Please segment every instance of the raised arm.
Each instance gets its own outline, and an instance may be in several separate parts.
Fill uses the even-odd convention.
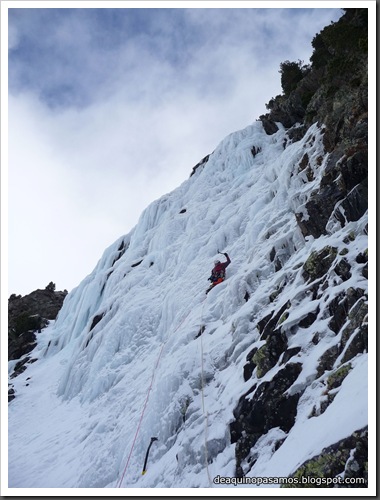
[[[224,264],[225,269],[231,262],[231,261],[227,253],[224,253],[225,256],[227,260]]]

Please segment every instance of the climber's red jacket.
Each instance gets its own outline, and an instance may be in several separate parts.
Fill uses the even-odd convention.
[[[231,263],[231,261],[227,253],[223,254],[226,256],[227,261],[223,263],[221,262],[217,264],[216,264],[211,273],[211,275],[209,279],[214,282],[218,280],[220,278],[224,279],[225,277],[225,270],[227,266]]]

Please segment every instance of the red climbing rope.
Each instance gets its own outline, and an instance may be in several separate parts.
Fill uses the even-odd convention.
[[[163,343],[160,350],[153,372],[151,382],[147,394],[143,408],[138,425],[134,438],[130,452],[127,461],[121,478],[117,486],[119,488],[120,488],[130,461],[131,456],[135,445],[136,440],[140,430],[142,421],[144,416],[148,401],[151,389],[152,389],[153,383],[155,376],[156,370],[158,366],[163,350],[165,343]]]
[[[125,474],[129,464],[136,441],[139,433],[147,405],[149,397],[153,384],[157,368],[158,368],[160,360],[162,356],[163,350],[165,345],[173,334],[179,329],[188,317],[190,315],[191,311],[190,311],[176,328],[168,337],[162,344],[153,372],[149,388],[148,389],[146,397],[142,411],[132,444],[121,478],[117,484],[117,488],[120,488],[124,479]]]

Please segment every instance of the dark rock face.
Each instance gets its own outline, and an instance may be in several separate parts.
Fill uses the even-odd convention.
[[[273,311],[270,315],[265,317],[257,323],[257,327],[261,335],[261,339],[265,340],[268,336],[274,332],[278,324],[283,316],[290,305],[287,301],[278,311]]]
[[[194,166],[190,175],[190,178],[193,174],[194,175],[198,168],[199,168],[203,166],[206,164],[209,158],[210,154],[208,154],[199,162]]]
[[[349,159],[345,158],[347,151],[339,148],[332,153],[330,157],[318,191],[312,194],[305,206],[309,217],[307,221],[300,212],[296,214],[296,219],[304,237],[310,235],[316,238],[327,233],[326,226],[331,217],[335,218],[344,227],[349,221],[357,221],[366,211],[368,207],[368,161],[367,154],[361,150],[362,145],[353,145],[352,148],[358,148]]]
[[[47,325],[48,321],[56,318],[59,311],[67,294],[67,291],[55,291],[54,285],[50,284],[44,290],[39,289],[24,297],[11,295],[8,302],[8,360],[18,359],[33,350],[36,344],[36,334]]]
[[[243,369],[243,376],[245,381],[246,381],[251,378],[253,372],[256,367],[256,365],[253,359],[253,357],[257,351],[258,349],[255,347],[247,354],[246,359],[247,363],[245,365]]]
[[[285,351],[283,356],[282,359],[282,363],[285,364],[294,356],[298,354],[301,350],[301,347],[292,347],[294,348],[290,348]]]
[[[287,340],[285,335],[280,332],[274,333],[267,336],[265,344],[261,348],[257,350],[252,359],[257,368],[256,376],[260,378],[268,372],[271,368],[275,366],[281,354],[286,350],[287,344]]]
[[[319,363],[317,371],[317,377],[319,377],[326,371],[328,371],[332,369],[335,361],[339,354],[339,350],[338,346],[334,345],[333,346],[326,350],[319,360]]]
[[[13,386],[10,384],[8,384],[8,402],[11,402],[15,397],[15,392]]]
[[[8,360],[19,360],[14,366],[13,371],[10,375],[10,380],[16,377],[26,370],[28,364],[35,362],[37,360],[29,355],[36,346],[37,334],[48,324],[49,320],[54,320],[57,316],[60,309],[67,294],[67,290],[55,292],[55,285],[51,282],[44,290],[39,289],[24,297],[13,294],[9,297],[8,304]],[[8,402],[11,402],[16,396],[14,388],[12,384],[8,384]]]
[[[10,380],[16,377],[22,373],[26,370],[28,364],[34,363],[34,362],[38,360],[35,358],[31,358],[31,357],[27,355],[28,356],[23,356],[16,364],[14,368],[13,372],[10,376]]]
[[[358,300],[364,295],[364,291],[360,289],[349,288],[346,293],[343,293],[331,301],[329,305],[329,309],[332,315],[332,318],[328,326],[336,333],[338,333],[347,320],[347,313]]]
[[[337,249],[329,246],[328,246],[319,252],[313,252],[309,257],[305,263],[303,267],[303,272],[302,274],[304,279],[310,282],[314,281],[321,278],[326,274],[330,267],[332,263],[335,259],[337,254]]]
[[[331,446],[322,450],[322,453],[305,462],[291,477],[296,478],[300,481],[286,487],[314,487],[324,488],[329,487],[348,487],[359,488],[367,487],[368,475],[368,427],[354,432],[350,437],[341,440]],[[338,475],[344,480],[347,480],[355,478],[361,481],[345,483],[339,481]],[[325,482],[327,477],[332,480],[329,485]],[[309,478],[309,482],[305,482],[304,478]]]
[[[274,121],[265,116],[260,117],[260,119],[262,122],[265,132],[269,135],[271,135],[275,133],[279,130],[278,127]]]
[[[283,393],[295,382],[303,366],[299,363],[289,363],[281,370],[276,374],[270,382],[263,382],[258,387],[254,386],[250,391],[255,390],[251,399],[244,394],[240,399],[234,413],[236,420],[230,424],[231,442],[236,444],[235,455],[236,453],[236,477],[242,477],[243,473],[241,466],[241,462],[248,454],[250,449],[260,437],[274,427],[280,427],[283,431],[288,432],[294,424],[297,406],[300,394],[296,394],[292,396],[288,396]]]
[[[302,126],[292,127],[292,128],[288,130],[287,134],[291,142],[296,142],[302,139],[307,131],[307,127],[304,125],[300,125]]]
[[[307,217],[300,213],[296,214],[296,220],[304,236],[312,236],[316,238],[327,233],[326,225],[332,217],[339,221],[343,227],[347,222],[358,220],[368,208],[368,183],[367,185],[368,159],[367,153],[368,145],[368,76],[367,47],[368,41],[366,9],[348,9],[338,22],[326,27],[314,38],[314,52],[311,58],[312,65],[303,71],[304,75],[291,92],[276,96],[266,105],[270,112],[259,117],[267,134],[274,134],[278,129],[276,122],[280,122],[284,127],[289,129],[287,134],[291,142],[301,139],[311,124],[318,123],[324,130],[324,147],[330,155],[320,186],[310,197],[305,206]]]

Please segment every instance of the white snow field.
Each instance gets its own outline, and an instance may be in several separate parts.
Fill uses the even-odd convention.
[[[287,434],[279,428],[270,429],[250,451],[259,455],[246,477],[287,477],[304,461],[368,424],[367,353],[361,354],[350,360],[352,368],[325,412],[311,417],[313,408],[319,405],[325,390],[326,373],[317,379],[318,358],[340,338],[328,328],[329,318],[321,314],[310,327],[291,331],[291,326],[326,301],[349,287],[368,288],[355,256],[369,247],[366,233],[367,215],[343,228],[335,219],[328,222],[329,233],[317,239],[302,237],[294,213],[301,212],[312,191],[318,186],[328,157],[322,145],[323,132],[314,124],[300,142],[286,141],[286,130],[280,125],[276,134],[268,136],[259,121],[226,137],[194,174],[175,190],[154,202],[143,212],[135,228],[106,249],[94,270],[66,298],[57,320],[40,333],[32,357],[38,359],[13,381],[16,397],[9,405],[9,489],[65,488],[77,489],[79,495],[91,488],[114,495],[145,494],[158,488],[168,489],[168,496],[196,488],[199,495],[215,488],[214,494],[232,493],[247,494],[255,485],[226,486],[213,481],[217,477],[235,476],[235,444],[231,444],[229,428],[238,399],[255,384],[256,372],[245,382],[242,374],[248,352],[262,344],[256,324],[261,318],[290,300],[293,310],[282,325],[288,329],[288,347],[301,346],[295,361],[303,363],[302,371],[287,393],[302,392],[294,426]],[[329,245],[347,251],[346,257],[351,266],[351,278],[344,282],[332,273],[325,296],[313,301],[302,277],[302,266],[311,253]],[[206,295],[211,269],[219,251],[228,253],[232,261],[227,270],[227,279]],[[307,151],[315,178],[310,181],[298,165]],[[141,473],[150,437],[158,437],[151,447],[145,475]],[[279,362],[259,380],[271,380],[280,369]],[[274,247],[282,267],[277,271],[269,255]],[[282,437],[287,438],[277,451],[272,443]],[[349,246],[343,241],[349,233],[356,236]],[[282,290],[272,303],[268,297],[276,289]],[[318,331],[321,339],[317,346],[310,341]],[[262,485],[259,491],[268,494],[271,489]]]

